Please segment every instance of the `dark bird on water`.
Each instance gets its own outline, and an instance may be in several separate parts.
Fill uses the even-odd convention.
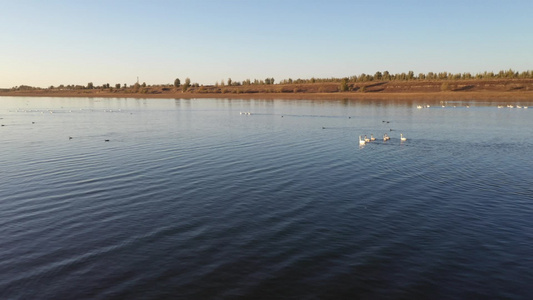
[[[109,142],[111,140],[107,139],[106,138],[105,142]]]
[[[73,139],[70,135],[69,137],[69,140]]]

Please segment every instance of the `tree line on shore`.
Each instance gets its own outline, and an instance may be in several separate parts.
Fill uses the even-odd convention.
[[[333,77],[327,78],[294,79],[290,78],[279,81],[278,85],[325,83],[340,83],[340,90],[344,91],[348,90],[348,83],[376,82],[397,81],[444,81],[451,80],[455,81],[462,80],[482,80],[505,79],[533,79],[533,70],[518,72],[510,69],[506,71],[492,72],[485,72],[473,74],[467,72],[465,73],[435,72],[421,73],[417,75],[412,71],[405,73],[400,73],[392,74],[387,71],[382,72],[378,71],[373,75],[364,73],[347,77],[337,78]],[[129,90],[136,93],[141,92],[147,92],[147,87],[156,87],[165,90],[169,90],[173,88],[180,89],[185,92],[191,87],[197,87],[204,86],[197,83],[191,83],[190,78],[186,78],[182,85],[180,78],[176,78],[173,84],[167,84],[147,85],[144,81],[141,85],[138,81],[132,85],[117,83],[113,86],[108,83],[97,86],[90,82],[85,86],[81,85],[60,85],[56,87],[52,86],[47,88],[51,90],[57,89],[62,90],[88,90],[96,89],[119,90]],[[235,81],[230,78],[215,83],[213,87],[240,86],[263,85],[275,85],[275,78],[267,78],[263,80],[255,79],[246,79],[242,81]],[[24,85],[14,87],[10,90],[37,90],[41,88]]]
[[[364,73],[348,77],[338,78],[322,78],[300,79],[293,80],[291,78],[280,81],[280,84],[291,84],[314,83],[343,82],[343,81],[350,82],[386,81],[401,81],[424,80],[479,80],[502,79],[533,79],[533,71],[531,70],[519,72],[510,69],[506,71],[490,72],[477,73],[473,75],[469,72],[463,73],[458,73],[442,72],[436,73],[432,72],[415,74],[412,70],[405,73],[400,73],[392,74],[387,71],[382,72],[378,70],[374,75]]]

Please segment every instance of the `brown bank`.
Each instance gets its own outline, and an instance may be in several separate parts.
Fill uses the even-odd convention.
[[[22,89],[6,89],[0,90],[0,96],[64,97],[160,98],[228,98],[251,99],[293,99],[326,100],[379,100],[410,101],[417,100],[440,101],[488,101],[509,102],[522,101],[529,102],[533,101],[533,79],[500,79],[496,80],[465,80],[401,81],[352,83],[345,87],[346,91],[340,92],[342,88],[338,82],[322,83],[255,85],[225,86],[191,86],[185,91],[181,88],[177,88],[166,85],[156,86],[120,88],[68,89],[42,89],[38,88]]]

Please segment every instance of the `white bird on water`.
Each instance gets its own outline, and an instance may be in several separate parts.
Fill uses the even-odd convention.
[[[403,135],[403,133],[401,133],[401,141],[406,141],[407,140]]]
[[[366,141],[365,143],[365,140],[362,139],[360,135],[359,138],[359,144],[361,145],[365,145]]]

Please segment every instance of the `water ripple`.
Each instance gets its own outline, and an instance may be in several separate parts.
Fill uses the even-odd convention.
[[[397,105],[375,106],[365,103],[241,100],[192,100],[80,99],[75,102],[52,98],[34,103],[31,112],[16,112],[20,100],[8,100],[0,116],[9,119],[0,144],[0,229],[0,297],[8,299],[39,299],[88,298],[94,299],[129,298],[161,299],[179,296],[185,298],[428,298],[465,298],[531,298],[529,283],[533,278],[533,266],[530,259],[532,198],[530,147],[531,119],[523,115],[494,114],[491,110],[472,107],[470,111],[430,110],[414,114],[412,108]],[[376,141],[359,148],[358,135],[388,131],[392,127],[391,142]],[[402,143],[394,132],[403,132],[409,139]],[[238,111],[255,111],[245,118]]]

